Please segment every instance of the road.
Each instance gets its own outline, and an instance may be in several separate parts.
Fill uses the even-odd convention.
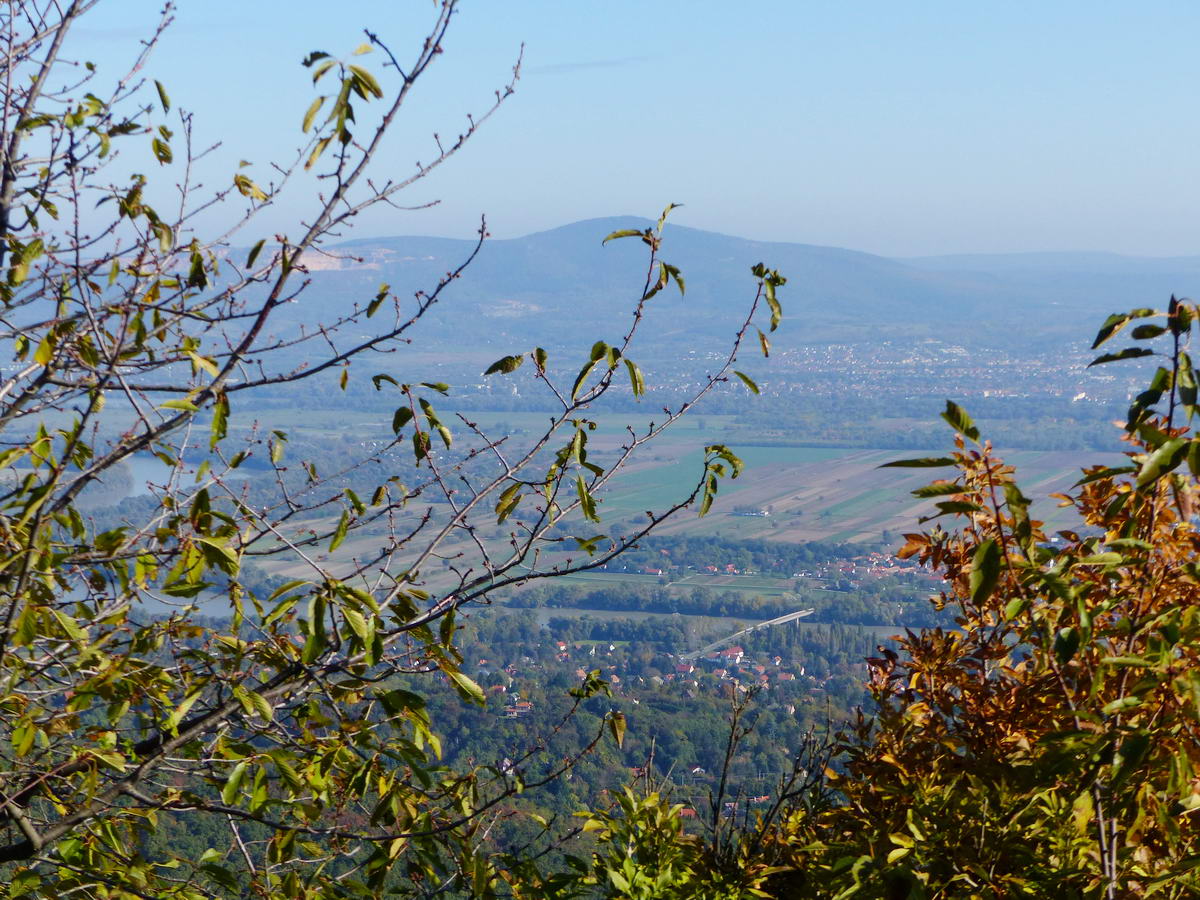
[[[680,655],[680,660],[695,660],[727,644],[748,633],[778,625],[786,624],[812,614],[815,610],[811,608],[790,613],[779,617],[754,624],[749,626],[697,650]]]

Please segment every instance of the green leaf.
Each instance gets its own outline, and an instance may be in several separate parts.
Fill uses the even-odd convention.
[[[318,96],[312,103],[305,113],[302,123],[302,132],[307,133],[310,129],[317,114],[326,99],[326,96]]]
[[[164,402],[159,408],[166,409],[177,410],[187,412],[199,412],[199,408],[195,404],[188,400],[182,399],[175,399]]]
[[[312,168],[324,152],[330,142],[331,138],[327,136],[317,141],[303,167],[307,170]]]
[[[969,580],[969,585],[972,601],[977,605],[981,605],[991,596],[999,577],[1003,552],[994,539],[988,539],[978,546],[973,556]]]
[[[21,246],[14,254],[16,261],[13,267],[9,270],[8,278],[9,284],[16,285],[22,283],[26,280],[32,263],[44,254],[44,242],[38,237]]]
[[[156,80],[154,82],[159,99],[164,113],[169,112],[171,105],[166,89],[160,81]]]
[[[881,465],[877,468],[889,468],[893,467],[910,468],[928,468],[952,466],[956,464],[957,460],[951,457],[926,457],[924,458],[916,458],[892,461]]]
[[[247,268],[252,268],[261,251],[265,243],[265,239],[260,239],[252,248],[248,256],[246,264]]]
[[[760,394],[760,391],[756,383],[741,371],[734,370],[734,374],[756,395]]]
[[[190,263],[188,275],[186,282],[188,287],[205,288],[208,284],[208,274],[205,268],[203,255],[198,250],[193,250],[190,255]]]
[[[343,510],[336,529],[330,542],[329,551],[331,552],[337,549],[346,537],[349,523],[349,511]]]
[[[1155,549],[1154,545],[1147,541],[1136,538],[1119,538],[1107,541],[1108,547],[1138,549],[1151,552]]]
[[[577,492],[580,502],[582,511],[586,519],[593,522],[599,522],[600,519],[596,511],[595,501],[582,477],[577,474],[576,479]]]
[[[1109,316],[1102,325],[1092,345],[1092,349],[1096,349],[1116,334],[1129,322],[1131,315],[1127,313],[1114,313]]]
[[[1131,473],[1137,471],[1137,467],[1133,466],[1122,466],[1120,467],[1105,467],[1085,476],[1076,482],[1072,487],[1078,487],[1095,481]]]
[[[1074,627],[1063,627],[1057,632],[1054,642],[1054,652],[1059,664],[1066,664],[1075,656],[1080,644],[1080,632]]]
[[[153,154],[158,162],[163,165],[173,162],[173,154],[169,144],[157,138],[153,138],[151,144]]]
[[[1004,611],[1004,618],[1009,621],[1013,620],[1030,606],[1028,599],[1021,597],[1010,600],[1006,605]]]
[[[1132,330],[1130,337],[1135,340],[1147,340],[1155,338],[1163,334],[1168,330],[1167,326],[1151,325],[1147,324],[1138,326]]]
[[[967,514],[976,512],[982,509],[981,505],[972,501],[952,501],[942,501],[935,504],[943,513],[956,513]]]
[[[1129,347],[1115,353],[1108,353],[1100,356],[1090,362],[1088,367],[1129,359],[1156,355],[1155,351],[1148,348],[1138,347]]]
[[[418,429],[414,431],[412,438],[414,457],[417,463],[428,457],[431,447],[430,435],[426,432]]]
[[[971,501],[950,500],[937,502],[935,506],[939,510],[936,514],[922,517],[918,520],[923,523],[940,517],[944,515],[969,515],[982,509],[979,504]]]
[[[619,748],[623,748],[623,743],[626,731],[626,719],[623,713],[617,712],[611,714],[608,720],[608,727],[616,742]]]
[[[485,371],[482,375],[486,376],[498,373],[507,374],[517,370],[524,362],[524,356],[516,355],[511,355],[503,357],[492,364]]]
[[[308,638],[303,649],[301,659],[304,664],[311,664],[319,657],[326,647],[326,598],[317,592],[310,596],[309,603],[308,626]]]
[[[681,208],[683,204],[671,202],[666,206],[657,222],[656,230],[661,233],[665,225],[665,223],[669,215],[674,209]]]
[[[592,537],[584,538],[576,536],[572,538],[576,542],[577,548],[586,552],[589,556],[593,556],[597,551],[599,543],[609,537],[604,534],[600,534]]]
[[[233,179],[235,186],[242,195],[258,201],[263,201],[267,199],[267,194],[258,187],[251,179],[244,175],[236,173]]]
[[[625,357],[624,362],[627,368],[629,374],[631,385],[631,389],[634,397],[642,397],[645,393],[645,382],[639,367],[631,360]]]
[[[495,511],[497,515],[497,524],[501,524],[515,509],[521,500],[520,491],[522,486],[519,482],[511,485],[502,492],[495,507]]]
[[[1143,307],[1127,312],[1116,312],[1104,320],[1104,324],[1100,325],[1100,329],[1092,343],[1093,350],[1115,335],[1129,323],[1131,319],[1143,319],[1149,316],[1154,316],[1158,311]]]
[[[410,407],[403,406],[396,409],[392,422],[392,430],[397,436],[403,428],[413,417],[413,413]],[[376,376],[379,377],[388,377],[386,376]]]
[[[770,313],[769,331],[774,332],[782,320],[782,313],[781,306],[776,297],[774,285],[769,281],[765,283],[765,297]]]
[[[370,93],[377,98],[383,98],[383,93],[382,88],[372,73],[365,69],[356,65],[350,65],[346,68],[357,78],[358,83],[362,86],[366,93]]]
[[[230,408],[227,395],[223,391],[218,393],[213,408],[213,417],[211,426],[210,449],[215,448],[220,441],[226,437],[228,420]]]
[[[273,719],[273,709],[269,701],[260,694],[252,691],[247,691],[249,697],[257,713],[264,722],[271,722]]]
[[[448,670],[447,674],[463,697],[480,705],[485,705],[486,699],[483,691],[477,683],[464,674],[456,670]]]
[[[946,482],[936,482],[911,491],[912,495],[922,499],[941,496],[960,494],[965,492],[965,488],[956,482]]]
[[[287,582],[274,590],[269,596],[267,602],[273,601],[284,594],[298,587],[311,583],[304,579],[296,579]]]
[[[569,695],[578,699],[586,699],[597,694],[603,694],[611,697],[611,690],[608,682],[604,681],[600,669],[594,669],[587,673],[579,687],[569,690]]]
[[[571,398],[573,400],[577,399],[581,388],[594,367],[596,363],[596,359],[592,359],[582,368],[573,385]]]
[[[624,229],[612,232],[602,240],[602,245],[611,240],[644,235],[643,231],[635,229]]]
[[[158,237],[159,249],[164,253],[170,251],[174,244],[174,233],[168,224],[161,222],[156,222],[151,225],[152,232]]]
[[[1176,468],[1183,460],[1187,451],[1187,440],[1182,437],[1176,437],[1167,441],[1148,457],[1138,474],[1136,483],[1138,488],[1142,488],[1155,481],[1165,474]]]
[[[374,635],[374,627],[361,612],[345,605],[342,609],[342,616],[355,635],[359,637],[365,647],[372,642]]]
[[[975,443],[979,443],[979,432],[968,414],[960,406],[947,399],[945,411],[940,415],[956,431]]]
[[[1142,703],[1141,699],[1135,696],[1124,696],[1116,699],[1108,703],[1102,708],[1102,712],[1107,715],[1112,715],[1122,713],[1127,710],[1139,707]]]
[[[227,805],[232,805],[235,801],[237,797],[247,769],[248,761],[243,759],[234,768],[227,780],[221,792],[222,801]]]
[[[34,354],[34,361],[40,365],[45,366],[52,360],[55,345],[51,335],[47,334],[39,343]]]

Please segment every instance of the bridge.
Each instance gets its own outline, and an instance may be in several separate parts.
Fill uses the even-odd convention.
[[[815,610],[811,608],[790,613],[779,617],[754,624],[696,650],[680,655],[680,659],[686,661],[694,661],[747,634],[774,626],[786,624],[812,614]]]

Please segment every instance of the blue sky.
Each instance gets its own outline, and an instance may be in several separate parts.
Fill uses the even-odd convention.
[[[515,97],[444,172],[413,189],[404,202],[442,201],[433,211],[374,215],[361,222],[357,235],[410,234],[469,235],[483,212],[497,236],[514,236],[593,216],[654,213],[669,201],[686,203],[676,219],[684,224],[756,238],[842,246],[890,255],[1051,250],[1102,250],[1145,255],[1200,254],[1200,122],[1195,113],[1200,82],[1200,4],[1087,2],[710,2],[706,0],[466,0],[439,59],[380,160],[379,174],[404,172],[414,160],[430,158],[431,133],[455,134],[467,112],[483,110],[525,43],[525,69]],[[368,26],[390,41],[400,56],[434,10],[429,0],[181,0],[177,21],[148,70],[167,84],[176,105],[195,111],[198,135],[225,143],[211,161],[213,179],[242,157],[261,165],[293,152],[312,89],[298,62],[312,48],[348,55]],[[79,52],[112,71],[159,6],[144,0],[108,0],[80,34]],[[268,225],[281,229],[303,209],[282,206]]]

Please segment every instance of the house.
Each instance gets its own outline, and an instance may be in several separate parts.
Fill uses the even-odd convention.
[[[522,700],[517,700],[505,707],[504,713],[504,717],[509,718],[522,718],[527,717],[533,713],[534,706],[530,701]]]
[[[718,651],[716,657],[722,662],[735,665],[741,662],[744,656],[744,651],[742,647],[738,646],[734,646]]]

